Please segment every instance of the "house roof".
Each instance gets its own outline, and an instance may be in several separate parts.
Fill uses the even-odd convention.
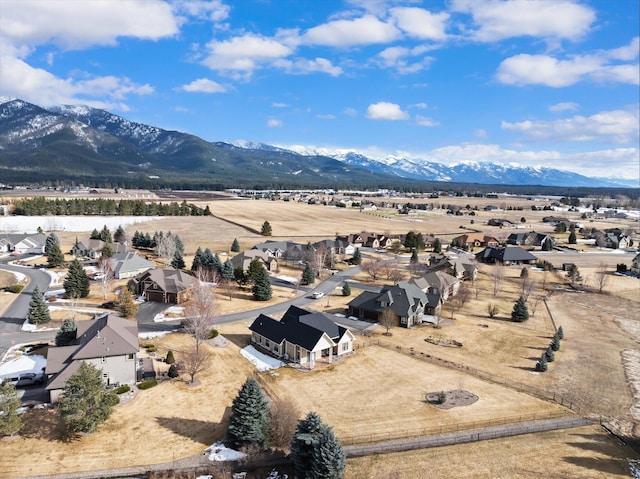
[[[511,247],[489,247],[478,253],[477,256],[484,259],[491,258],[500,261],[528,261],[537,260],[537,257],[522,248],[515,246]]]
[[[32,248],[35,247],[43,247],[46,243],[46,235],[41,233],[31,234],[13,234],[0,234],[0,242],[14,246],[18,245],[22,243],[24,246]]]
[[[146,268],[147,269],[155,268],[155,263],[154,263],[143,258],[134,252],[121,252],[113,255],[110,259],[113,270],[116,276],[126,273],[140,271]]]
[[[348,303],[349,307],[381,312],[390,307],[397,316],[412,316],[427,304],[428,300],[425,294],[419,287],[412,283],[403,280],[395,285],[384,287],[379,293],[369,292],[365,291]]]
[[[182,271],[171,268],[161,268],[157,269],[153,269],[140,274],[133,279],[137,282],[150,280],[156,283],[159,289],[169,293],[178,293],[189,289],[197,283],[197,279],[191,275]]]

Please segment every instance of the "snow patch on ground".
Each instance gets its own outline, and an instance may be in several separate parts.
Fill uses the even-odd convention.
[[[162,312],[155,315],[153,319],[154,322],[160,322],[175,321],[179,320],[184,319],[184,307],[176,306],[172,306]]]
[[[9,216],[3,218],[0,227],[0,233],[10,233],[14,232],[25,233],[36,233],[39,226],[46,232],[55,231],[84,232],[96,229],[100,230],[105,224],[109,230],[115,230],[119,226],[126,227],[138,223],[146,222],[163,218],[158,216],[43,216]]]
[[[240,459],[246,456],[244,453],[228,448],[221,442],[217,442],[205,450],[206,454],[208,451],[208,457],[210,461],[235,461]]]
[[[276,279],[292,284],[294,284],[294,285],[298,283],[298,279],[293,277],[287,276],[275,276]]]
[[[143,333],[139,333],[138,335],[139,339],[146,339],[161,338],[168,334],[178,330],[173,330],[175,331],[159,331]]]
[[[46,366],[46,357],[39,355],[20,355],[20,356],[0,364],[0,380],[6,377],[16,376],[18,374],[34,372],[33,373],[41,374]]]
[[[260,371],[265,371],[279,368],[285,365],[285,363],[260,352],[256,350],[253,346],[249,345],[240,351],[243,357],[244,357],[249,361]]]
[[[66,275],[66,271],[58,271],[58,272],[43,268],[42,270],[46,272],[51,278],[51,282],[50,286],[58,286],[62,284],[63,284],[63,279]]]

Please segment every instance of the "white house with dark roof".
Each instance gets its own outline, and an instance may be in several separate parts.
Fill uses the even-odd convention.
[[[87,362],[93,365],[102,372],[102,379],[106,386],[113,386],[136,383],[138,365],[137,354],[139,350],[137,322],[109,314],[91,320],[78,322],[76,336],[71,345],[59,347],[50,347],[47,353],[47,362],[45,373],[49,380],[46,388],[49,392],[51,403],[57,402],[62,393],[67,379],[79,369],[81,362]]]
[[[252,332],[251,341],[253,345],[275,356],[307,368],[313,369],[318,361],[332,363],[335,357],[339,357],[352,352],[355,336],[347,329],[334,323],[328,316],[320,312],[311,312],[291,305],[280,322],[263,314],[259,315],[249,328]]]
[[[46,235],[39,233],[34,234],[4,234],[0,235],[0,252],[6,252],[18,254],[43,254],[46,241]]]

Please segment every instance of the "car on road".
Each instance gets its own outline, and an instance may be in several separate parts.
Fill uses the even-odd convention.
[[[115,301],[110,301],[103,303],[99,306],[104,309],[109,309],[116,310],[118,307],[119,303]]]
[[[322,292],[315,292],[310,296],[314,299],[317,299],[322,298],[325,294]]]

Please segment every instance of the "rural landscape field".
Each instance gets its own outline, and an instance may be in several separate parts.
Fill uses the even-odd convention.
[[[527,322],[513,323],[509,315],[521,291],[521,266],[508,266],[498,292],[494,294],[493,265],[479,264],[478,279],[468,286],[471,293],[465,303],[456,307],[445,305],[438,325],[425,324],[410,328],[373,326],[356,337],[354,354],[309,372],[289,367],[260,373],[239,352],[250,343],[250,327],[260,306],[247,290],[216,290],[216,314],[243,313],[241,319],[216,326],[222,338],[205,345],[211,356],[210,366],[198,376],[199,384],[191,387],[184,377],[166,381],[123,402],[97,432],[67,440],[55,409],[35,410],[25,413],[25,425],[18,435],[0,443],[0,477],[21,477],[110,469],[116,460],[118,467],[171,463],[200,453],[216,441],[224,439],[232,401],[246,377],[258,377],[270,399],[291,400],[302,414],[317,412],[346,447],[507,424],[577,415],[594,420],[592,425],[509,438],[348,459],[344,478],[415,477],[427,468],[433,477],[541,477],[629,477],[639,455],[619,438],[632,443],[640,434],[640,363],[637,356],[640,333],[640,284],[638,278],[614,274],[619,263],[631,263],[633,254],[599,248],[583,241],[571,252],[533,252],[556,267],[571,261],[579,267],[584,283],[573,288],[563,271],[530,270],[535,285],[531,297],[539,298]],[[269,199],[188,199],[213,213],[208,217],[165,217],[126,226],[127,234],[163,231],[179,235],[185,246],[185,263],[189,265],[197,248],[209,248],[223,257],[235,255],[229,249],[235,238],[243,251],[265,240],[259,231],[265,220],[273,227],[269,240],[310,243],[352,233],[375,231],[394,238],[411,231],[438,237],[445,246],[461,234],[481,231],[504,242],[512,230],[487,225],[488,219],[497,215],[533,231],[555,234],[559,245],[566,243],[567,233],[558,234],[542,219],[549,211],[531,211],[532,198],[515,197],[485,198],[393,199],[399,202],[438,202],[438,206],[426,212],[399,215],[392,207],[371,211]],[[362,292],[359,286],[392,284],[383,276],[376,280],[362,270],[351,278],[351,297],[337,289],[307,308],[344,316],[348,302]],[[472,404],[440,410],[424,400],[428,392],[466,390],[478,397]],[[92,228],[68,230],[59,216],[55,231],[65,252],[103,224],[101,217],[85,217]],[[159,357],[188,350],[189,338],[183,332],[139,341],[142,347],[153,343]],[[546,348],[559,325],[565,331],[562,346],[544,374],[535,370],[536,360]],[[404,261],[403,274],[406,281],[417,274],[408,267],[409,252],[370,251],[371,258]],[[303,290],[275,286],[269,306],[306,294]],[[449,215],[439,204],[478,207],[473,216]],[[86,301],[98,305],[105,299],[95,282]],[[299,278],[303,270],[284,264],[276,274]],[[593,227],[629,227],[618,220],[592,220]],[[52,311],[52,325],[59,327],[68,309]],[[595,279],[604,264],[607,282],[600,293]],[[572,221],[583,222],[579,212],[561,212]],[[500,211],[484,212],[485,205],[502,202]],[[489,302],[499,307],[493,318],[486,313]],[[107,299],[118,298],[112,293],[125,282],[115,282]],[[535,205],[551,203],[555,198],[538,198]],[[426,263],[430,254],[428,248],[418,256]],[[143,193],[151,201],[163,201],[150,192]],[[45,265],[46,258],[30,260],[30,264]],[[76,321],[88,321],[89,314],[77,314]],[[11,274],[3,271],[1,280],[11,282]],[[12,296],[1,295],[5,309]],[[462,347],[445,347],[453,340]],[[337,270],[352,268],[338,262]]]

